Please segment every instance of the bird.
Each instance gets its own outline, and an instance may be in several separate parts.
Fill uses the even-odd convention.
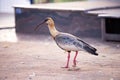
[[[66,65],[63,67],[61,68],[69,68],[70,56],[71,51],[74,51],[75,53],[75,55],[73,61],[73,67],[76,67],[76,60],[78,53],[78,51],[82,51],[81,50],[91,54],[94,55],[98,56],[97,49],[92,46],[84,41],[78,37],[71,34],[59,31],[56,29],[54,20],[50,17],[48,17],[44,19],[44,21],[36,26],[35,31],[38,29],[41,24],[46,23],[49,29],[49,31],[52,37],[58,46],[62,49],[66,51],[67,51],[68,54],[67,59]]]

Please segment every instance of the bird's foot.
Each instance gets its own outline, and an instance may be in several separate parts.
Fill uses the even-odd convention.
[[[60,67],[63,68],[70,68],[67,66],[63,66],[65,67]]]

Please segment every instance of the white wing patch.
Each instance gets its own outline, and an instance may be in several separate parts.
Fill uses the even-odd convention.
[[[74,45],[68,45],[58,44],[59,47],[67,51],[79,51],[83,49],[78,48]]]

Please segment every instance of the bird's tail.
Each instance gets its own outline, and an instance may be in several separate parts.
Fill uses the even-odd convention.
[[[95,52],[98,50],[93,47],[87,44],[84,46],[84,48],[87,52],[92,54],[98,56],[98,53]]]

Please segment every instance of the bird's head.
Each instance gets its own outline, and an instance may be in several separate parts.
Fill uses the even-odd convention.
[[[39,26],[45,23],[49,26],[52,26],[50,27],[54,26],[54,22],[52,18],[51,17],[47,17],[44,21],[37,25],[38,26],[34,29],[37,30]]]
[[[48,25],[50,25],[54,24],[54,22],[52,18],[51,17],[47,17],[45,20]]]

